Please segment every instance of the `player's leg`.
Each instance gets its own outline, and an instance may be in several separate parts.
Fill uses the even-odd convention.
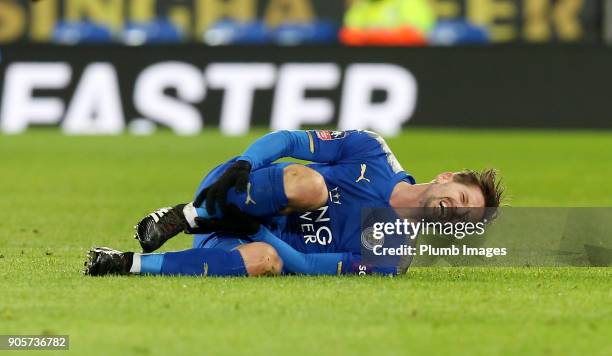
[[[189,204],[180,204],[173,207],[167,207],[158,209],[143,218],[135,227],[135,233],[134,238],[138,240],[144,252],[153,252],[163,245],[166,241],[180,233],[190,229],[188,219],[194,219],[193,206],[185,207]],[[200,186],[208,186],[215,182],[220,176],[236,159],[232,159],[216,167],[207,174],[200,184]]]
[[[243,259],[247,272],[249,276],[278,275],[283,271],[283,262],[274,248],[270,244],[259,242],[252,242],[239,246],[237,249],[240,253]]]
[[[227,251],[231,251],[238,250],[243,258],[247,271],[250,276],[255,276],[269,274],[278,274],[282,269],[283,264],[275,249],[267,243],[254,242],[250,240],[246,240],[239,237],[230,237],[230,235],[219,233],[211,233],[209,234],[199,234],[194,236],[194,243],[193,248],[216,249],[221,249]]]
[[[282,261],[278,256],[274,248],[265,243],[255,242],[242,244],[231,250],[220,248],[197,248],[174,252],[143,254],[128,252],[122,252],[106,248],[95,248],[90,251],[85,266],[84,274],[95,276],[111,274],[140,274],[165,275],[216,276],[255,276],[280,274],[282,267]]]
[[[328,191],[323,178],[319,173],[308,167],[299,164],[281,163],[251,172],[249,179],[249,189],[243,193],[238,193],[232,188],[228,194],[228,202],[236,205],[244,212],[252,216],[261,217],[271,216],[280,213],[288,213],[292,211],[305,211],[314,210],[326,204],[328,196]],[[146,217],[136,226],[136,236],[145,252],[151,252],[156,250],[172,237],[183,231],[189,232],[197,228],[196,217],[206,218],[210,217],[204,207],[196,208],[190,203],[178,205],[173,208],[165,208],[159,209]],[[196,192],[196,196],[217,180],[226,168],[234,162],[231,160],[219,166],[209,173],[200,184]]]
[[[228,191],[227,202],[238,206],[244,212],[255,217],[268,217],[282,213],[288,213],[294,211],[306,211],[315,210],[326,204],[328,197],[328,191],[323,177],[316,171],[303,165],[291,163],[280,163],[256,170],[250,173],[246,192],[240,193],[233,188]],[[201,207],[186,206],[185,210],[188,222],[192,228],[197,227],[194,217],[211,218],[202,203]],[[209,185],[202,184],[199,188],[196,196]],[[219,218],[218,211],[213,217]]]
[[[324,179],[322,175],[313,169],[303,165],[297,164],[289,165],[284,168],[283,184],[283,188],[288,200],[287,213],[293,211],[312,211],[318,209],[327,204],[329,193]]]

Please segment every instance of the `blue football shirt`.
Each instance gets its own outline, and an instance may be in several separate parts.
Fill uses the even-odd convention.
[[[279,237],[297,250],[306,253],[318,253],[349,252],[358,255],[361,251],[361,217],[363,209],[390,207],[389,200],[392,192],[397,183],[404,181],[415,184],[414,178],[406,173],[382,137],[375,133],[361,130],[341,131],[329,131],[316,130],[307,132],[310,152],[315,159],[326,163],[314,163],[307,165],[321,174],[324,178],[329,194],[327,205],[315,211],[279,216],[272,219],[268,225]]]

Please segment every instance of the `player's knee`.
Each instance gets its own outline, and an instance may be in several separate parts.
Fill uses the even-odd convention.
[[[283,266],[282,260],[278,255],[275,249],[270,244],[259,242],[252,243],[240,246],[239,250],[243,258],[247,272],[249,276],[275,275],[280,274]]]
[[[315,210],[325,205],[328,198],[328,191],[323,176],[311,168],[297,164],[293,164],[284,168],[284,180],[285,192],[288,199],[288,204],[291,208],[304,211]]]

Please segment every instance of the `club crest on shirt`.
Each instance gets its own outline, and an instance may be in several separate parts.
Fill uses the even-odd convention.
[[[362,230],[361,237],[362,246],[368,250],[373,250],[375,246],[380,245],[381,247],[384,243],[384,237],[379,239],[374,237],[374,228],[372,227],[368,227]]]
[[[330,140],[342,139],[346,136],[346,132],[344,131],[339,131],[321,130],[317,130],[316,133],[317,137],[321,140],[327,141]]]

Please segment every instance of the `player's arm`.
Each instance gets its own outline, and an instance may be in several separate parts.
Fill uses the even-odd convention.
[[[274,247],[280,257],[283,261],[283,266],[288,272],[297,274],[316,275],[363,274],[376,274],[393,275],[397,273],[397,268],[388,268],[374,267],[367,265],[361,263],[361,258],[358,254],[348,253],[323,253],[307,254],[299,252],[276,236],[262,225],[257,234],[252,236],[254,241],[264,242]]]
[[[256,140],[238,159],[249,163],[252,169],[260,168],[281,158],[288,157],[316,162],[333,162],[349,156],[358,156],[371,150],[376,144],[370,133],[363,131],[322,131],[312,130],[304,131],[300,130],[290,131],[284,130],[270,133]]]
[[[302,131],[300,130],[292,131],[283,130],[270,133],[263,136],[251,144],[247,149],[238,159],[249,162],[254,170],[282,158],[287,157],[318,162],[328,162],[334,160],[337,152],[330,150],[315,150],[314,131]]]
[[[206,209],[209,215],[215,214],[218,205],[223,213],[227,209],[228,193],[232,187],[237,194],[242,196],[246,193],[250,175],[252,171],[265,166],[283,157],[289,157],[318,162],[331,162],[354,159],[361,160],[365,155],[378,154],[382,152],[376,135],[370,132],[354,131],[279,131],[268,134],[258,139],[240,156],[225,171],[218,180],[198,194],[193,205],[199,208],[206,200]],[[284,182],[271,181],[270,177],[284,179],[280,174],[264,175],[266,183],[262,186],[282,187]],[[285,204],[287,199],[284,191],[278,191],[279,201]],[[252,215],[259,216],[278,211],[275,204],[273,210],[265,209],[263,213]],[[237,200],[234,204],[241,204]]]
[[[242,155],[235,159],[234,163],[226,169],[216,182],[206,189],[199,193],[194,202],[194,206],[198,207],[206,200],[208,214],[214,214],[218,204],[223,212],[227,208],[226,198],[229,190],[234,187],[237,193],[245,193],[247,188],[251,171],[262,167],[283,157],[291,157],[308,160],[328,160],[332,158],[330,154],[321,153],[314,156],[314,143],[311,132],[303,131],[289,131],[283,130],[270,133],[258,139],[252,144],[247,149]]]
[[[389,275],[398,273],[397,268],[374,267],[361,263],[361,256],[353,253],[328,253],[306,254],[296,250],[254,219],[243,213],[235,206],[230,206],[230,214],[221,219],[197,218],[200,233],[221,232],[220,236],[234,236],[244,234],[249,235],[254,242],[263,242],[272,246],[283,261],[284,269],[291,273],[313,275],[360,274],[369,274],[373,273]]]

